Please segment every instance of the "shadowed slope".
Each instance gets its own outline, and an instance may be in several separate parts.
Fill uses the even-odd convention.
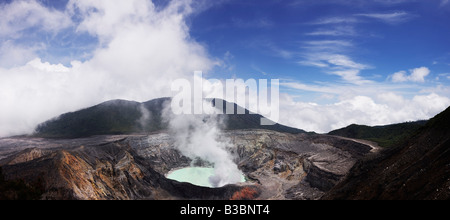
[[[323,199],[421,199],[450,199],[450,108],[449,108],[432,119],[409,139],[397,147],[384,152],[383,154],[376,158],[363,160],[357,163],[351,170],[346,179],[331,190]]]

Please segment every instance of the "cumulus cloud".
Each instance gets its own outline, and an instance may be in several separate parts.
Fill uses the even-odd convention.
[[[45,47],[44,45],[24,46],[15,44],[13,40],[7,40],[0,44],[0,67],[9,67],[7,68],[18,66],[27,62],[37,57],[37,52]]]
[[[63,113],[94,105],[112,99],[125,99],[143,101],[164,96],[171,96],[170,85],[174,79],[182,78],[191,79],[193,72],[199,70],[207,71],[221,63],[210,57],[204,46],[190,37],[186,18],[197,10],[198,1],[189,1],[174,0],[164,6],[157,7],[149,0],[100,0],[96,1],[80,0],[70,0],[63,12],[48,8],[34,0],[26,0],[0,4],[0,99],[2,104],[0,110],[0,137],[32,132],[37,124]],[[351,42],[339,40],[311,41],[304,43],[307,49],[300,64],[322,68],[327,73],[337,75],[343,79],[345,86],[335,87],[306,84],[292,84],[291,87],[339,97],[339,100],[327,105],[295,101],[287,94],[281,94],[280,107],[280,123],[312,131],[323,132],[355,123],[375,125],[430,118],[450,104],[449,100],[436,91],[426,91],[422,94],[408,99],[395,93],[376,93],[383,90],[379,89],[366,93],[361,93],[362,84],[366,85],[372,83],[361,76],[359,72],[372,67],[355,61],[351,56],[345,54],[345,50],[352,46]],[[51,34],[60,33],[67,29],[66,35],[85,34],[97,39],[99,44],[89,52],[90,58],[82,61],[74,60],[68,65],[47,62],[38,56],[40,50],[46,50],[46,45],[38,40],[28,45],[19,44],[24,38],[28,40],[34,36],[26,36],[27,31],[33,29]],[[430,73],[429,68],[422,67],[392,75],[390,79],[396,82],[423,82]],[[336,20],[324,20],[323,23],[353,23]],[[256,109],[257,102],[248,104],[251,110]],[[211,93],[221,93],[211,85]]]
[[[24,66],[8,69],[0,69],[0,100],[2,100],[2,108],[0,108],[0,136],[4,136],[14,134],[20,134],[24,132],[30,132],[41,120],[51,118],[58,111],[70,110],[70,107],[74,107],[75,97],[64,97],[73,89],[80,92],[74,85],[80,86],[78,83],[71,82],[71,78],[68,74],[70,69],[61,65],[54,65],[47,63],[43,63],[40,59],[36,59],[29,62]]]
[[[57,32],[72,25],[72,19],[63,12],[58,11],[54,9],[50,9],[44,6],[35,0],[24,0],[22,1],[13,1],[9,4],[0,4],[0,37],[7,36],[16,38],[21,36],[23,31],[30,28],[36,28],[51,32]]]
[[[408,81],[408,79],[407,72],[405,71],[401,71],[394,73],[392,76],[392,81],[395,82],[404,82]]]
[[[391,92],[386,92],[375,97],[363,96],[354,96],[337,102],[332,104],[320,105],[320,104],[295,101],[289,95],[284,94],[280,100],[282,113],[279,122],[292,126],[315,132],[324,133],[347,126],[351,124],[362,124],[372,126],[428,119],[434,116],[447,108],[450,104],[450,99],[433,93],[426,95],[417,95],[410,99],[404,97]]]
[[[418,82],[422,83],[425,82],[425,78],[429,75],[431,71],[426,67],[421,67],[419,68],[418,68],[410,70],[410,74],[408,75],[406,71],[400,71],[395,73],[391,76],[390,77],[393,82],[405,82],[409,81],[414,82]]]
[[[144,101],[154,98],[171,95],[170,84],[174,79],[192,77],[192,73],[197,70],[209,70],[217,63],[209,57],[204,47],[191,38],[185,21],[187,16],[192,12],[191,1],[171,1],[166,7],[156,9],[152,2],[143,0],[101,1],[71,0],[66,7],[78,32],[72,34],[86,33],[99,39],[100,45],[92,51],[92,58],[82,62],[75,60],[69,65],[51,64],[33,56],[33,51],[25,53],[31,60],[24,65],[12,67],[0,66],[0,99],[2,103],[0,110],[0,136],[7,136],[32,132],[36,125],[57,115],[96,104],[103,101],[119,98],[140,101]],[[61,20],[62,12],[46,8],[41,13],[52,12],[56,14],[49,22],[44,19],[29,19],[22,26],[34,27],[46,24],[49,31],[56,30],[55,20]],[[12,7],[16,4],[23,4],[43,8],[39,3],[31,1],[14,1],[8,5],[2,5],[3,9]],[[25,16],[17,12],[19,20]],[[7,31],[20,32],[20,28]],[[4,48],[0,57],[6,56]],[[0,32],[5,33],[1,28]]]
[[[331,97],[325,104],[320,104],[320,100],[311,97],[309,101],[299,100],[303,97],[294,97],[288,94],[282,94],[280,101],[280,123],[315,132],[324,133],[353,124],[360,124],[373,126],[378,125],[384,125],[408,121],[425,120],[433,117],[450,106],[449,88],[442,85],[435,87],[393,83],[389,84],[374,82],[368,83],[363,86],[357,85],[337,83],[322,83],[315,85],[292,81],[284,81],[281,83],[282,88],[308,92],[307,94],[313,94]],[[404,91],[412,91],[417,89],[417,94],[413,96],[409,93]]]
[[[23,65],[37,56],[38,52],[46,49],[46,44],[32,40],[30,39],[42,37],[41,34],[45,35],[45,38],[49,38],[72,26],[73,23],[70,17],[66,13],[53,9],[48,8],[44,6],[36,0],[25,0],[21,1],[13,1],[10,3],[0,3],[0,66],[8,68]]]

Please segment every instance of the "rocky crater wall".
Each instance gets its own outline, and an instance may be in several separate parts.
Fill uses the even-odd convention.
[[[165,175],[171,170],[189,166],[194,162],[183,155],[174,147],[174,140],[167,133],[157,133],[148,135],[102,136],[81,139],[61,140],[25,138],[0,139],[0,163],[5,179],[10,180],[19,179],[30,185],[42,189],[41,199],[230,199],[245,188],[251,187],[256,193],[251,196],[260,199],[317,199],[337,183],[350,169],[360,157],[370,152],[371,148],[365,145],[347,140],[320,135],[296,134],[289,134],[263,130],[238,130],[225,132],[223,138],[231,143],[228,151],[233,155],[234,161],[250,181],[236,185],[229,185],[219,188],[210,188],[200,187],[167,179]],[[15,153],[13,146],[19,146]],[[26,147],[22,147],[21,143],[27,143]],[[194,161],[201,165],[202,161]]]

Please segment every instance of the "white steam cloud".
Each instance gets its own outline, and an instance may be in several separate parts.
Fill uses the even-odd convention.
[[[113,99],[122,99],[138,101],[147,101],[151,99],[170,96],[170,85],[174,79],[190,77],[195,70],[209,71],[215,64],[202,45],[191,39],[185,20],[193,11],[193,1],[170,1],[166,6],[158,8],[150,0],[70,0],[63,11],[50,9],[35,0],[2,3],[0,10],[0,18],[6,18],[0,20],[0,137],[31,133],[38,124],[64,113],[87,107]],[[48,63],[38,56],[39,52],[46,52],[46,41],[41,42],[41,39],[28,39],[35,33],[51,33],[65,35],[87,36],[97,39],[98,44],[87,52],[87,60],[71,59],[70,65]],[[24,46],[22,38],[26,39],[28,43]],[[32,30],[33,34],[26,34]]]
[[[138,120],[139,125],[140,125],[143,130],[147,130],[149,125],[148,124],[151,120],[152,119],[152,115],[150,111],[143,105],[145,104],[141,104],[139,107],[139,110],[141,114],[141,116]]]
[[[192,38],[185,19],[217,1],[195,0],[172,0],[162,6],[156,6],[152,0],[69,0],[65,8],[56,9],[46,6],[37,0],[14,0],[0,2],[0,137],[31,133],[38,124],[61,114],[90,106],[113,99],[124,99],[138,101],[147,101],[151,99],[171,96],[170,88],[173,80],[191,78],[194,71],[200,70],[207,72],[220,65],[220,61],[210,56],[204,45]],[[432,88],[433,81],[428,78],[434,74],[431,69],[424,67],[400,72],[390,75],[389,82],[375,83],[363,79],[354,71],[334,72],[345,79],[354,79],[353,84],[364,83],[358,87],[339,84],[328,86],[307,85],[296,83],[284,86],[295,91],[290,94],[282,93],[280,101],[280,123],[311,131],[325,132],[354,123],[373,125],[378,125],[430,118],[450,105],[450,91],[447,85],[439,83]],[[365,69],[367,66],[356,63],[344,56],[318,57],[322,61],[342,67]],[[82,45],[88,49],[80,48],[82,56],[77,53],[72,58],[70,50],[52,55],[52,40],[64,41],[64,45],[78,48]],[[323,99],[315,100],[297,101],[296,90],[325,94],[327,104],[320,104]],[[211,95],[204,98],[215,98],[222,94],[222,89],[212,82],[203,86]],[[254,112],[258,112],[258,102],[251,99],[248,108]],[[400,86],[408,83],[417,83],[408,88],[385,86],[394,84]],[[45,54],[58,57],[55,62],[48,58]],[[409,91],[422,90],[412,97]],[[316,62],[309,62],[309,65],[324,67]],[[306,61],[317,61],[317,57],[312,57]],[[75,36],[77,42],[72,42],[70,36]],[[145,113],[141,121],[147,120]],[[79,40],[86,38],[94,40]]]
[[[199,158],[214,165],[214,176],[209,178],[210,184],[214,187],[220,187],[229,184],[240,182],[241,178],[241,172],[233,161],[233,157],[227,150],[230,146],[230,142],[223,137],[219,128],[221,123],[218,119],[216,114],[209,114],[197,115],[193,114],[187,115],[186,114],[178,115],[173,114],[170,108],[165,108],[164,118],[169,121],[169,127],[170,133],[174,136],[176,148],[185,156],[193,160],[195,160]],[[215,111],[215,108],[211,106],[211,103],[204,102],[203,105],[203,110],[210,113]]]

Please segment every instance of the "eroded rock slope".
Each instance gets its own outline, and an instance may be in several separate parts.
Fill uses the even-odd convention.
[[[178,182],[165,178],[166,173],[174,169],[190,166],[193,161],[180,153],[174,146],[175,142],[169,134],[162,132],[146,135],[97,136],[89,138],[60,140],[22,137],[0,139],[0,164],[5,180],[22,180],[29,185],[42,190],[41,199],[209,199],[230,199],[237,192],[248,186],[258,192],[253,199],[317,199],[334,186],[345,176],[356,161],[371,151],[369,146],[352,141],[329,136],[305,134],[293,134],[262,130],[236,130],[225,132],[222,138],[231,143],[228,150],[233,156],[236,163],[250,181],[237,185],[229,185],[219,188],[206,188]]]

